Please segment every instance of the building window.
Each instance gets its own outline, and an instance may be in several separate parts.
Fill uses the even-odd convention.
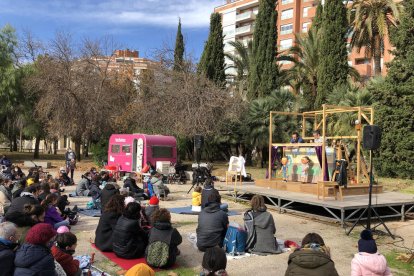
[[[308,17],[308,11],[309,11],[311,7],[306,7],[304,8],[303,9],[303,17]]]
[[[282,0],[281,3],[283,5],[291,3],[293,3],[293,0]]]
[[[366,58],[357,58],[359,59],[355,59],[355,65],[359,65],[368,64],[370,63],[370,60]]]
[[[293,9],[289,9],[282,11],[281,16],[281,20],[293,18]]]
[[[153,146],[151,147],[152,151],[152,157],[155,158],[172,158],[173,156],[173,148],[168,146]]]
[[[293,32],[293,24],[285,24],[287,25],[282,25],[281,27],[280,34],[289,34]]]
[[[306,22],[302,24],[302,32],[306,33],[307,31],[308,33],[309,27],[309,26],[311,22]]]
[[[119,153],[120,151],[120,145],[119,145],[113,144],[115,145],[111,145],[111,152],[114,153]]]
[[[125,153],[130,153],[130,147],[131,149],[130,145],[123,145],[122,148],[122,152]]]
[[[281,40],[280,43],[280,50],[285,50],[290,48],[291,46],[292,48],[293,40],[294,39],[284,39],[286,40]]]

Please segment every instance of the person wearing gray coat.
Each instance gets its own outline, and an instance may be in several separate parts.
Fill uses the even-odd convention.
[[[261,255],[274,254],[278,254],[282,252],[278,246],[277,241],[275,237],[276,229],[273,217],[270,213],[266,211],[266,207],[264,203],[264,198],[259,195],[255,195],[251,201],[251,205],[252,209],[244,213],[245,228],[248,233],[248,237],[246,243],[246,251]]]

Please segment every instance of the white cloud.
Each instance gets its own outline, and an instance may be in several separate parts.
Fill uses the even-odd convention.
[[[208,26],[210,15],[213,11],[215,7],[223,4],[225,0],[136,0],[35,0],[22,0],[18,1],[14,0],[2,0],[0,3],[0,13],[6,13],[33,17],[52,18],[59,20],[91,23],[96,22],[120,25],[151,25],[169,27],[177,26],[178,17],[181,17],[182,21],[184,27],[195,28]]]

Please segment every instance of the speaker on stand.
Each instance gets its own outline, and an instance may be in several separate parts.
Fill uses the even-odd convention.
[[[195,135],[194,138],[194,153],[195,161],[198,165],[199,164],[201,160],[201,156],[202,148],[204,144],[204,136],[200,135]]]
[[[376,125],[365,125],[363,129],[363,143],[362,145],[364,149],[369,150],[370,155],[369,184],[369,196],[368,207],[362,212],[360,216],[355,222],[347,233],[348,236],[359,222],[365,213],[367,213],[367,220],[366,229],[371,230],[371,224],[372,212],[380,222],[372,228],[374,229],[380,225],[383,225],[386,230],[391,237],[395,239],[394,235],[390,231],[389,229],[381,218],[377,211],[372,206],[372,199],[373,177],[373,150],[379,149],[381,142],[381,129]]]

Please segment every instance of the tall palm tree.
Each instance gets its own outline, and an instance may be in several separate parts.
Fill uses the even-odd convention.
[[[381,58],[384,48],[384,39],[388,34],[391,26],[397,26],[400,14],[403,8],[401,3],[394,0],[355,0],[350,7],[350,20],[352,36],[351,39],[351,44],[352,48],[356,48],[358,53],[365,46],[365,55],[370,58],[373,56],[375,68],[375,75],[381,75]]]
[[[270,118],[269,115],[270,111],[293,111],[295,98],[289,90],[280,90],[272,91],[271,95],[253,100],[250,104],[247,116],[247,120],[249,129],[248,139],[252,146],[256,148],[262,162],[264,162],[265,152],[267,152],[268,143]],[[286,118],[286,116],[276,117],[273,123],[277,126],[279,131],[274,130],[274,138],[275,138],[280,140],[287,137],[282,137],[284,133],[291,133],[285,129],[291,129],[293,123]]]
[[[250,67],[250,58],[252,51],[252,41],[248,42],[247,47],[240,41],[232,41],[228,43],[235,49],[234,53],[226,53],[225,55],[233,64],[226,67],[228,68],[232,68],[236,69],[237,73],[236,75],[231,75],[234,79],[236,88],[244,101],[248,100],[247,99],[247,75],[249,71]]]
[[[290,71],[291,76],[290,80],[290,84],[295,92],[295,94],[298,94],[298,90],[302,90],[304,101],[305,99],[305,108],[312,108],[314,100],[317,94],[318,80],[318,66],[321,59],[319,51],[319,41],[318,30],[315,28],[311,28],[307,34],[296,34],[296,44],[289,49],[289,53],[295,58],[293,59],[294,65]],[[360,77],[356,69],[350,66],[349,65],[348,71],[349,77],[355,81],[359,81]]]

